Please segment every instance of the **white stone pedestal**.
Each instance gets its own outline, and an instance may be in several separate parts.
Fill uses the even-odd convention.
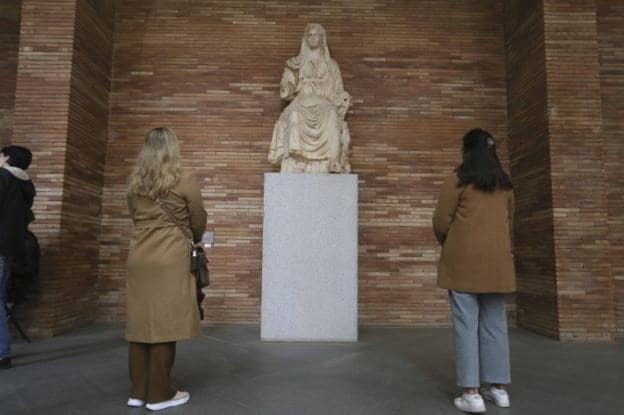
[[[262,273],[261,339],[269,341],[357,341],[357,256],[358,210],[357,175],[301,174],[267,173],[265,177],[264,190],[263,262]]]

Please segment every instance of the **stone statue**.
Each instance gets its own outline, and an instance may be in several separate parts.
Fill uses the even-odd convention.
[[[302,40],[299,55],[288,60],[280,82],[280,97],[291,102],[284,110],[275,125],[268,160],[275,165],[281,165],[281,173],[350,173],[350,165],[348,161],[350,137],[345,117],[351,101],[350,96],[343,88],[343,83],[338,65],[330,56],[324,28],[318,24],[307,24]]]

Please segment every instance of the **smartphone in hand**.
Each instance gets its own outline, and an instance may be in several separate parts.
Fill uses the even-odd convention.
[[[204,244],[205,248],[210,248],[214,242],[214,231],[205,231],[202,237],[202,243]]]

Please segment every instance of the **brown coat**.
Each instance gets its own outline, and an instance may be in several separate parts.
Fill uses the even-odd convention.
[[[455,172],[444,181],[433,219],[434,232],[438,241],[443,246],[438,266],[438,286],[445,289],[471,293],[506,293],[515,291],[516,283],[513,256],[511,249],[511,231],[514,207],[514,199],[512,190],[499,190],[492,192],[485,192],[478,190],[472,185],[457,188],[458,180]]]
[[[135,195],[128,195],[128,208],[134,224],[134,233],[130,242],[130,249],[127,261],[127,316],[126,339],[131,342],[152,343],[175,341],[190,338],[199,334],[199,313],[196,300],[196,291],[194,278],[190,270],[190,244],[182,232],[153,200]],[[192,234],[195,241],[200,241],[206,226],[206,213],[204,209],[200,189],[189,174],[183,174],[179,182],[168,194],[161,198],[179,222],[191,225],[186,234]]]

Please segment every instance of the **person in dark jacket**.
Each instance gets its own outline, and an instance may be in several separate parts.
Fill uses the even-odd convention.
[[[35,193],[35,188],[26,171],[32,161],[32,154],[27,148],[13,145],[1,148],[0,153],[0,369],[7,369],[11,367],[10,348],[10,337],[6,314],[7,286],[10,275],[12,258],[21,255],[25,247],[25,240],[28,224],[33,218],[31,209]]]

